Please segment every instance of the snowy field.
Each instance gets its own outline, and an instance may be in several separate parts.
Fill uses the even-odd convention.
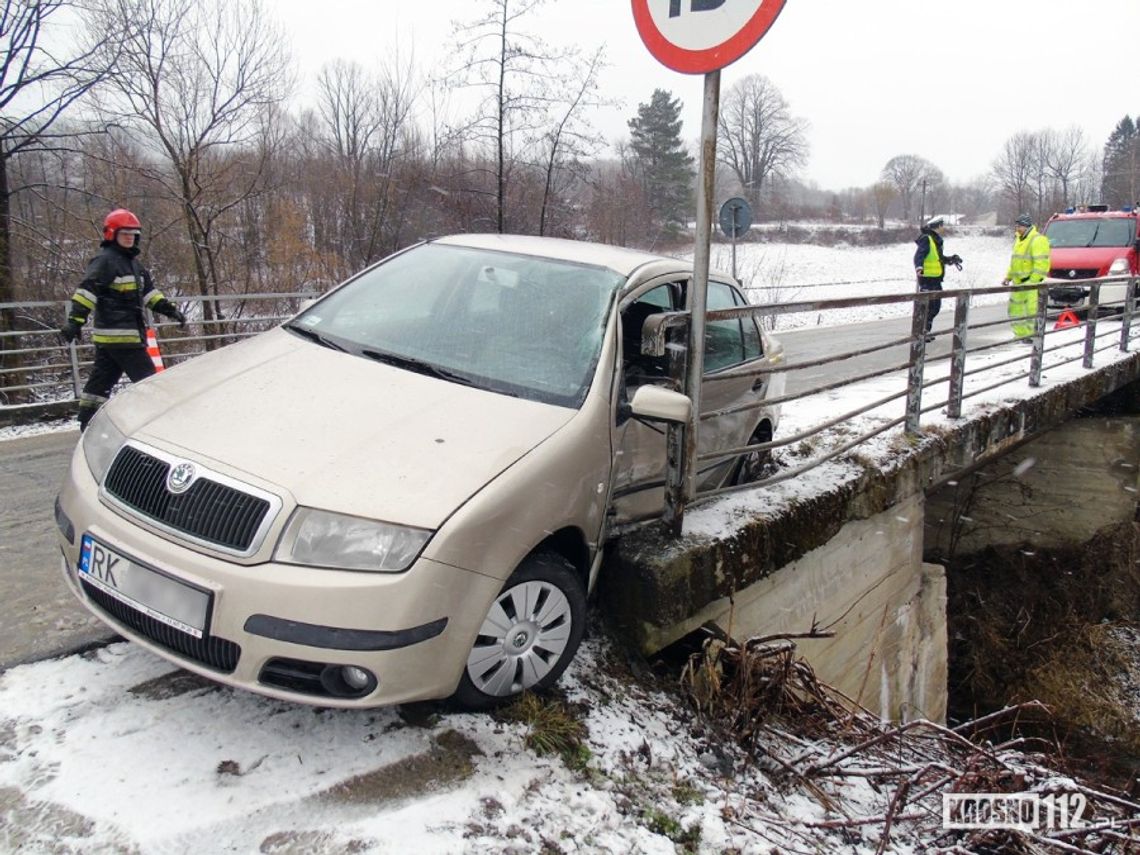
[[[752,304],[784,303],[908,293],[915,291],[913,259],[916,244],[909,243],[870,247],[839,245],[832,247],[808,244],[742,243],[736,246],[736,271]],[[944,281],[945,289],[986,288],[1000,285],[1008,266],[1013,238],[986,236],[964,229],[946,234],[945,253],[963,257],[963,269],[949,268]],[[835,325],[910,315],[909,303],[779,316],[777,329]],[[732,247],[718,242],[711,250],[711,265],[725,271],[732,271]],[[1001,295],[985,295],[977,298],[976,305],[989,305],[1005,301]]]
[[[341,711],[293,705],[213,686],[128,643],[12,669],[0,676],[0,852],[41,853],[663,853],[918,853],[954,843],[919,834],[906,822],[895,823],[888,845],[881,837],[893,794],[857,773],[802,787],[729,744],[711,739],[693,709],[674,694],[630,678],[624,657],[595,629],[560,684],[586,733],[579,765],[529,747],[527,725],[435,709]],[[912,291],[911,244],[871,248],[760,244],[738,248],[738,267],[756,302]],[[862,465],[888,466],[900,447],[897,427],[860,447],[860,464],[842,457],[770,488],[697,506],[686,516],[686,532],[695,537],[720,535],[753,513],[769,512],[810,492],[858,476]],[[1004,239],[950,235],[946,250],[964,257],[966,269],[949,273],[947,288],[996,285],[1004,273],[1010,243]],[[792,433],[896,389],[899,377],[887,377],[786,408],[781,433]],[[898,417],[901,403],[864,414],[820,441],[823,448]],[[1023,378],[970,401],[983,409],[1031,394]],[[1046,371],[1045,386],[1077,376],[1083,371],[1078,361]],[[1079,354],[1082,331],[1074,328],[1055,340]],[[806,741],[781,747],[828,752]],[[936,410],[923,423],[946,424],[945,416]],[[922,762],[899,749],[898,763]],[[994,368],[1013,377],[1024,365]],[[990,359],[996,363],[1011,356],[999,348]],[[825,323],[813,315],[800,326]],[[29,433],[9,428],[7,438]],[[927,394],[940,401],[938,385]]]

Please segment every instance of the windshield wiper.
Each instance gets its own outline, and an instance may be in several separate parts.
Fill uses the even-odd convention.
[[[335,343],[329,339],[310,329],[291,323],[285,325],[285,328],[322,346],[339,351],[345,352],[345,348]]]
[[[1094,227],[1094,231],[1089,240],[1085,245],[1086,248],[1093,246],[1097,236],[1099,232],[1100,225],[1099,223]]]
[[[466,376],[424,361],[387,352],[364,349],[360,354],[370,359],[428,376],[468,386],[475,386],[476,384],[472,379]]]

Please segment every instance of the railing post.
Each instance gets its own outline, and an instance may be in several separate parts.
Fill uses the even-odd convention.
[[[913,303],[911,340],[906,403],[905,432],[913,437],[919,433],[925,350],[926,320],[930,305],[924,294],[937,292],[920,292],[915,297]]]
[[[1043,359],[1045,326],[1046,328],[1046,305],[1048,297],[1048,288],[1043,282],[1036,285],[1036,311],[1034,321],[1034,331],[1032,337],[1032,348],[1030,356],[1030,366],[1029,387],[1040,387]]]
[[[1099,294],[1101,282],[1093,281],[1090,287],[1084,344],[1084,351],[1082,364],[1085,369],[1092,369],[1094,362],[1095,338],[1099,311]]]
[[[1125,305],[1122,317],[1122,322],[1121,335],[1119,347],[1121,351],[1127,352],[1132,320],[1134,313],[1138,279],[1135,276],[1129,279],[1126,289]]]
[[[961,418],[962,398],[964,381],[970,294],[960,294],[955,302],[954,328],[950,369],[947,415],[951,418]]]
[[[73,399],[78,401],[81,393],[81,384],[79,370],[77,350],[77,346],[75,341],[68,342],[68,351],[70,372],[73,392]],[[63,316],[67,317],[70,306],[69,302],[65,302],[64,307]]]

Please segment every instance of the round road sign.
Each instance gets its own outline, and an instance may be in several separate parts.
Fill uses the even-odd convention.
[[[719,212],[719,224],[722,231],[728,238],[740,238],[748,231],[752,223],[752,210],[747,200],[741,197],[732,197],[723,203]]]
[[[703,74],[719,69],[737,60],[751,49],[768,30],[784,6],[786,0],[632,0],[633,15],[641,38],[655,58],[671,69],[684,73]]]

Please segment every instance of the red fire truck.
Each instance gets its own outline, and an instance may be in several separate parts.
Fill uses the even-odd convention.
[[[1049,288],[1048,306],[1052,308],[1080,308],[1086,306],[1090,288],[1082,281],[1098,277],[1136,275],[1140,272],[1140,237],[1137,230],[1140,214],[1137,205],[1110,211],[1107,205],[1089,205],[1053,215],[1042,229],[1051,244],[1050,279],[1058,282]],[[1122,282],[1102,285],[1099,294],[1099,304],[1107,310],[1122,310],[1127,284]]]

